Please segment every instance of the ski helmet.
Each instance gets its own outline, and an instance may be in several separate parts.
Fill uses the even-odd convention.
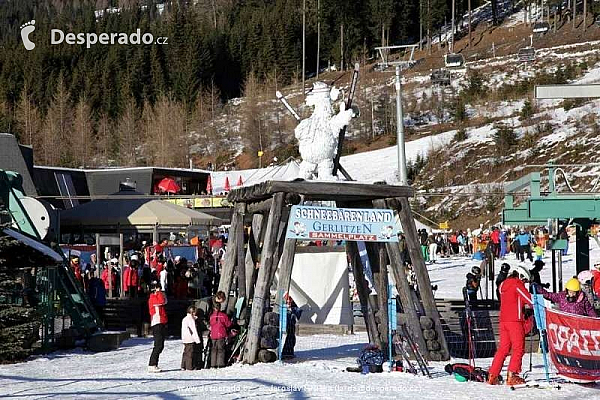
[[[480,275],[481,273],[481,268],[478,266],[473,266],[471,270],[472,273],[476,275]]]
[[[580,272],[577,277],[580,283],[583,284],[589,283],[593,278],[593,275],[591,271],[587,270]]]
[[[515,273],[516,271],[517,276],[521,279],[525,279],[529,281],[531,280],[531,275],[529,271],[523,267],[521,266],[513,266],[511,270],[511,275]]]
[[[508,263],[502,263],[500,268],[501,272],[502,272],[506,274],[510,271],[511,267]]]
[[[565,288],[566,289],[574,292],[578,292],[581,290],[581,286],[579,280],[576,278],[572,278],[566,283]]]

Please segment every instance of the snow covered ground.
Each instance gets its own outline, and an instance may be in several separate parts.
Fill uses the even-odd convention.
[[[541,395],[557,399],[600,399],[600,384],[593,388],[566,383],[562,389],[542,392],[537,389],[528,389],[512,392],[506,387],[493,387],[478,383],[459,383],[444,372],[445,361],[431,363],[432,379],[398,372],[365,375],[345,372],[346,366],[355,366],[355,359],[367,341],[366,333],[361,332],[353,335],[318,335],[298,337],[296,349],[297,359],[292,363],[277,364],[235,365],[224,369],[183,372],[179,370],[182,348],[181,340],[171,339],[167,341],[159,364],[165,371],[159,374],[150,374],[145,371],[152,346],[152,338],[134,338],[126,341],[118,351],[96,354],[79,349],[58,352],[45,356],[36,357],[25,363],[10,365],[0,365],[0,397],[13,399],[40,398],[68,399],[73,398],[108,399],[125,399],[144,398],[153,399],[222,398],[226,399],[275,398],[363,399],[367,396],[372,398],[421,399],[470,399],[526,399]],[[428,266],[432,282],[440,287],[435,297],[458,298],[467,273],[476,262],[464,257],[441,260]],[[529,375],[530,380],[543,380],[543,364],[541,355],[533,354],[533,371]],[[572,249],[564,261],[564,276],[567,280],[576,270]],[[600,261],[600,247],[591,239],[591,263]],[[477,359],[477,365],[486,368],[491,364],[491,359]],[[550,281],[550,268],[541,271],[543,280]],[[524,357],[524,371],[528,370],[528,357]],[[509,255],[508,262],[514,263],[514,255]]]

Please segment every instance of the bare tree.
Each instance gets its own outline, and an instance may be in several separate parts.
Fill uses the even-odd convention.
[[[15,116],[22,133],[21,142],[32,146],[36,149],[40,149],[41,142],[40,133],[42,121],[39,111],[31,99],[29,93],[28,87],[26,84],[23,89],[18,103],[16,109]]]
[[[135,101],[131,96],[126,101],[125,107],[117,126],[117,133],[119,140],[119,155],[120,165],[131,166],[137,166],[137,157],[136,148],[138,144],[138,112]]]
[[[88,103],[85,95],[81,96],[75,108],[75,118],[73,123],[72,146],[74,154],[74,161],[76,166],[83,167],[91,165],[91,158],[94,153],[93,149],[94,145],[93,130],[91,115],[91,109]]]
[[[68,97],[68,92],[64,84],[62,76],[60,76],[57,83],[57,87],[45,119],[44,128],[43,143],[45,154],[45,161],[48,165],[65,166],[72,166],[74,162],[71,131],[72,127],[71,114],[71,109]]]

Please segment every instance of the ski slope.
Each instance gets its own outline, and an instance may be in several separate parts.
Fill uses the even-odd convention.
[[[183,346],[179,339],[172,338],[167,341],[159,363],[165,371],[159,374],[146,373],[146,367],[152,346],[152,338],[133,338],[125,342],[120,350],[104,353],[93,353],[78,349],[56,352],[46,356],[40,356],[23,363],[11,365],[0,365],[0,398],[20,399],[35,398],[69,399],[74,398],[105,399],[190,399],[221,398],[225,399],[274,398],[363,399],[367,396],[373,398],[456,400],[529,399],[533,396],[548,396],[554,399],[600,399],[600,385],[592,388],[566,383],[561,390],[524,389],[514,392],[503,386],[493,387],[478,383],[459,383],[444,372],[445,362],[431,362],[433,379],[398,372],[363,375],[344,371],[347,366],[355,366],[355,359],[368,340],[365,331],[352,335],[318,335],[298,337],[295,363],[245,365],[237,364],[222,370],[179,371]],[[436,297],[459,298],[466,273],[478,262],[462,257],[441,260],[428,266],[432,283],[439,287]],[[533,354],[534,368],[528,379],[543,380],[543,364],[541,354]],[[564,280],[568,278],[576,271],[572,248],[564,260]],[[590,263],[600,262],[600,247],[591,239]],[[491,359],[477,359],[477,365],[486,368],[491,364]],[[550,268],[545,268],[541,274],[543,280],[550,281]],[[528,370],[528,356],[523,359],[523,371]],[[515,264],[514,255],[508,255],[507,261]],[[546,266],[551,261],[546,257]]]

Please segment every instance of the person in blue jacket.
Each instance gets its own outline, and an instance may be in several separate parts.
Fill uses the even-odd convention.
[[[520,261],[524,263],[524,253],[527,252],[527,258],[533,263],[533,257],[531,253],[531,248],[530,246],[531,238],[530,234],[523,229],[521,229],[517,238],[519,242],[520,247],[519,252]]]

